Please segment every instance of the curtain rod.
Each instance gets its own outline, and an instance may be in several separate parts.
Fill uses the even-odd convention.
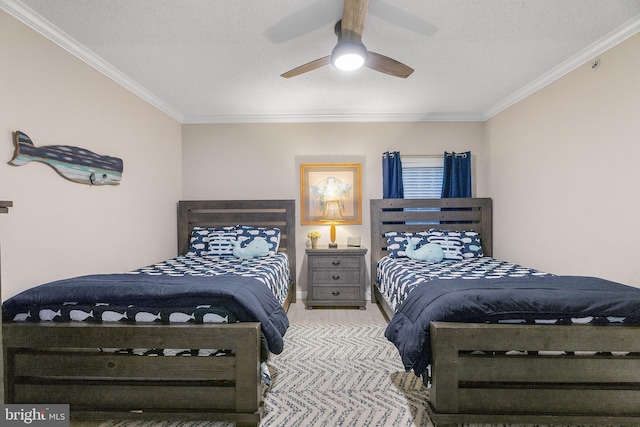
[[[442,154],[434,155],[407,155],[401,154],[401,157],[410,158],[442,158],[443,156]],[[451,152],[453,153],[446,152],[446,155],[451,156],[451,155],[455,155],[455,157],[461,157],[463,158],[467,156],[467,153],[459,153]]]
[[[436,154],[428,155],[407,155],[401,154],[401,157],[406,158],[442,158],[442,154],[434,155]],[[382,154],[383,159],[387,154],[391,157],[394,157],[394,152],[387,152]]]
[[[442,158],[442,154],[434,155],[436,154],[426,155],[407,155],[401,154],[401,157],[410,158]]]
[[[442,158],[443,156],[442,154],[434,155],[435,154],[427,155],[415,155],[417,154],[407,155],[401,154],[401,157],[406,158]],[[445,153],[448,155],[455,155],[455,157],[465,157],[468,155],[465,153]],[[391,157],[395,156],[394,155],[394,152],[388,152],[382,154],[383,159],[387,154]]]

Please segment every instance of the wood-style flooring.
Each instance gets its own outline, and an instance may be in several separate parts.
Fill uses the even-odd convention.
[[[377,304],[372,304],[368,301],[366,310],[361,310],[358,308],[317,307],[312,310],[307,310],[305,301],[300,299],[295,303],[291,304],[287,313],[290,324],[370,324],[387,323],[385,318]],[[98,427],[102,421],[70,421],[70,427]]]

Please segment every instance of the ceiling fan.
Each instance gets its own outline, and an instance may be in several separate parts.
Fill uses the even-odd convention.
[[[337,36],[338,42],[330,55],[315,60],[283,73],[281,77],[290,78],[317,69],[330,63],[337,68],[345,70],[350,70],[365,66],[376,71],[397,77],[406,78],[412,74],[414,70],[410,67],[389,57],[367,50],[361,40],[364,29],[368,6],[368,0],[344,0],[344,10],[342,19],[337,22],[334,29]]]

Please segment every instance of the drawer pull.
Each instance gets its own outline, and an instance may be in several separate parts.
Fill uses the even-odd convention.
[[[338,260],[334,260],[332,263],[332,265],[337,266],[341,265],[340,264],[340,261]]]
[[[115,362],[112,361],[108,361],[106,364],[107,367],[110,368],[114,368],[116,366]]]
[[[334,296],[338,296],[340,295],[340,291],[332,291],[332,295]]]
[[[340,276],[338,275],[333,275],[332,278],[334,280],[339,280],[340,278]]]

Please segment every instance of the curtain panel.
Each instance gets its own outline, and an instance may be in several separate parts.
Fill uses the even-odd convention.
[[[458,198],[471,197],[471,152],[457,153],[453,152],[449,153],[445,151],[444,156],[443,184],[441,198]]]
[[[387,152],[383,153],[382,160],[383,184],[383,198],[404,198],[404,194],[402,176],[402,166],[399,151],[395,151],[393,152]]]

